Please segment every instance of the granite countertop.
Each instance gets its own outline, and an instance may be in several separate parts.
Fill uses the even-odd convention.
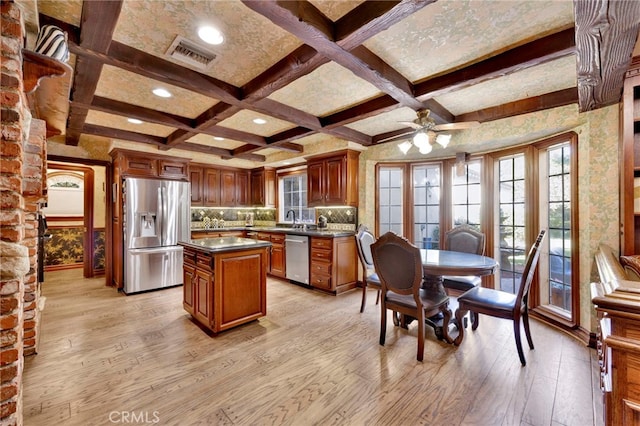
[[[218,237],[214,238],[210,238],[192,239],[188,241],[181,241],[177,244],[187,247],[211,253],[218,253],[266,247],[272,246],[270,242],[248,238],[232,237]]]
[[[191,229],[192,232],[200,232],[233,231],[238,231],[245,230],[249,232],[279,232],[292,235],[299,235],[327,237],[342,237],[355,235],[355,231],[341,230],[327,230],[309,229],[305,230],[288,227],[279,227],[233,227],[223,228],[207,229],[199,228]]]

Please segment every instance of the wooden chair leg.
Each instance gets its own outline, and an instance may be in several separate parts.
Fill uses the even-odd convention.
[[[514,332],[516,343],[518,354],[522,365],[525,366],[526,364],[526,360],[523,351],[520,333],[520,323],[519,318],[515,318],[513,322],[514,326]]]
[[[376,301],[376,305],[378,305],[379,304],[381,291],[379,288],[377,291]]]
[[[529,323],[528,310],[525,310],[523,316],[523,323],[525,331],[525,333],[530,349],[534,349],[534,347],[530,331]]]
[[[472,326],[472,330],[474,331],[478,328],[479,324],[479,314],[475,312],[472,312],[473,316]]]
[[[361,303],[360,313],[363,313],[366,305],[366,297],[367,285],[365,280],[363,280],[362,300]]]
[[[444,319],[443,317],[442,334],[443,338],[446,342],[450,344],[453,343],[453,339],[450,337],[449,332],[449,326],[451,321],[452,315],[452,313],[448,306],[444,306],[442,310],[440,311],[443,313]]]
[[[421,362],[423,361],[424,352],[425,330],[425,324],[424,315],[418,315],[418,337],[417,360]]]
[[[384,346],[385,342],[386,332],[386,308],[383,304],[381,311],[381,327],[379,343],[380,345]]]

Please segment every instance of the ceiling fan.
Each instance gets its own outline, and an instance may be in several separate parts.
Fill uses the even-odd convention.
[[[421,154],[428,154],[432,149],[432,145],[436,142],[445,148],[450,141],[452,135],[438,132],[449,130],[458,130],[476,127],[480,124],[478,121],[473,121],[453,123],[438,124],[431,118],[429,109],[417,110],[417,118],[412,121],[400,121],[400,123],[407,125],[415,130],[412,137],[413,143],[408,140],[406,140],[398,146],[405,155],[413,145],[417,146]]]

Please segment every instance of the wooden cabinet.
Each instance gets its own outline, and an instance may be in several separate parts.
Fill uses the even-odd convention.
[[[235,230],[214,229],[204,230],[191,231],[191,239],[213,238],[222,237],[245,237],[247,233],[243,230]]]
[[[191,179],[192,189],[192,206],[215,207],[236,207],[248,206],[250,203],[250,172],[246,170],[230,169],[223,169],[212,167],[202,164],[191,165],[189,175]]]
[[[307,202],[310,207],[333,205],[358,206],[358,181],[359,151],[345,150],[338,153],[332,153],[327,155],[310,157],[307,158]]]
[[[263,168],[259,169],[255,169],[251,171],[251,178],[250,182],[251,186],[251,206],[271,207],[275,207],[276,179],[276,174],[275,170],[267,168]]]
[[[218,169],[207,168],[204,170],[203,187],[203,206],[208,207],[216,207],[221,206],[221,196],[220,173]]]
[[[633,208],[635,203],[640,204],[640,197],[634,197],[635,180],[640,184],[640,58],[634,58],[631,68],[627,71],[623,89],[621,122],[622,136],[620,150],[621,169],[620,178],[620,217],[622,234],[620,255],[640,254],[640,209]]]
[[[204,171],[203,167],[190,165],[189,170],[189,180],[191,184],[191,206],[203,206]]]
[[[286,261],[285,238],[285,234],[273,233],[271,236],[271,241],[272,245],[271,249],[270,264],[271,275],[273,275],[282,278],[286,278]]]
[[[355,287],[357,280],[357,272],[358,262],[354,236],[346,237],[312,237],[311,242],[310,265],[310,283],[313,287],[336,294],[346,291]]]
[[[142,177],[159,178],[185,181],[189,180],[188,171],[188,159],[161,156],[152,154],[144,154],[134,151],[115,149],[110,154],[114,160],[114,166],[120,170],[121,177]]]
[[[184,274],[183,307],[200,324],[215,333],[240,325],[266,315],[266,247],[212,253],[185,247],[184,256]]]
[[[221,170],[220,174],[221,196],[220,204],[225,207],[242,206],[247,206],[249,203],[249,175],[247,171]]]
[[[631,281],[614,281],[609,283],[591,283],[592,301],[596,308],[598,321],[597,328],[597,346],[600,370],[600,387],[603,393],[604,425],[640,425],[640,283]]]

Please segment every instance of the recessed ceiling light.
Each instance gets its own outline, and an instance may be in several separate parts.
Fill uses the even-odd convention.
[[[285,161],[284,160],[283,165],[289,165],[292,163],[289,161]]]
[[[166,89],[160,88],[155,88],[157,89],[153,89],[153,93],[157,96],[165,98],[168,98],[172,96],[172,94],[168,91]]]
[[[135,124],[142,124],[143,122],[144,121],[137,119],[133,118],[129,118],[126,120],[130,123]]]
[[[267,121],[261,118],[257,118],[252,121],[256,124],[265,124]]]
[[[217,29],[213,27],[209,26],[203,26],[198,29],[198,34],[200,38],[204,41],[209,44],[216,45],[223,43],[224,39],[222,33]]]
[[[224,140],[224,138],[222,137],[214,137],[214,139],[220,141]]]

